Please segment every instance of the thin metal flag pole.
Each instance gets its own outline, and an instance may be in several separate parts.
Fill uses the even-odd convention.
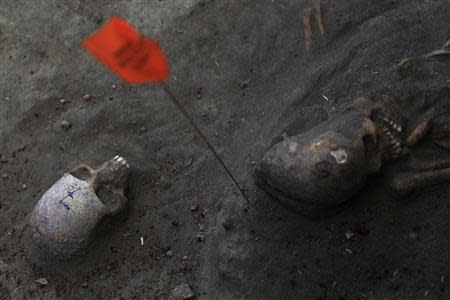
[[[247,197],[239,185],[237,181],[229,169],[225,164],[218,154],[214,148],[193,120],[189,115],[185,109],[177,99],[169,87],[165,82],[161,81],[160,84],[169,97],[173,103],[189,122],[190,124],[195,130],[202,139],[209,149],[225,170],[228,175],[232,180],[234,184],[241,194],[246,201],[250,203],[249,199]]]

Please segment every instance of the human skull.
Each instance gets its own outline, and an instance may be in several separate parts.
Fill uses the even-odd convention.
[[[359,98],[340,117],[320,124],[301,134],[290,138],[275,145],[265,154],[256,171],[257,182],[270,194],[288,206],[310,216],[325,214],[342,204],[355,194],[363,185],[368,175],[378,171],[382,164],[382,158],[389,146],[379,135],[377,120],[381,115],[379,108],[373,105],[371,101],[364,98]]]
[[[117,156],[97,167],[92,167],[82,164],[62,176],[40,199],[33,210],[30,220],[32,231],[32,238],[39,250],[49,256],[64,259],[69,258],[77,254],[89,244],[97,226],[104,217],[117,215],[126,208],[127,201],[124,192],[129,171],[129,165],[124,158]]]

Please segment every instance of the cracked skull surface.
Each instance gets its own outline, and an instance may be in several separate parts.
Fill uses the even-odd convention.
[[[62,176],[41,198],[36,205],[31,215],[30,221],[32,228],[32,238],[39,250],[48,255],[64,259],[69,258],[77,254],[87,246],[92,239],[99,222],[106,217],[116,215],[124,210],[127,204],[127,200],[124,194],[130,165],[122,157],[117,156],[97,167],[92,167],[83,164]]]

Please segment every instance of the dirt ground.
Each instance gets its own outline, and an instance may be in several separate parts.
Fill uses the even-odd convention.
[[[285,133],[293,135],[339,113],[358,95],[367,95],[385,85],[394,66],[404,57],[418,55],[436,49],[450,37],[450,2],[446,0],[322,0],[325,33],[322,37],[314,21],[312,48],[307,52],[302,17],[304,8],[314,7],[313,1],[292,0],[204,1],[165,0],[133,1],[20,1],[3,0],[0,6],[0,154],[0,299],[166,299],[176,285],[187,281],[199,299],[450,299],[450,218],[449,185],[441,185],[401,200],[393,198],[388,192],[381,175],[370,178],[366,187],[340,214],[319,220],[311,220],[289,211],[268,197],[253,182],[254,163]],[[117,154],[124,156],[132,166],[127,219],[97,237],[87,255],[71,262],[38,263],[31,250],[27,218],[39,198],[64,172],[80,163],[99,164]],[[223,169],[159,85],[126,86],[80,47],[81,41],[105,23],[111,14],[125,18],[144,34],[158,40],[168,56],[172,71],[167,84],[209,139],[244,189],[249,201],[243,199]],[[63,119],[73,124],[68,131],[61,129]],[[192,203],[199,203],[200,210],[191,212]],[[357,232],[353,238],[347,240],[346,231]],[[85,93],[93,96],[91,101],[83,100]],[[44,277],[49,284],[35,282]]]

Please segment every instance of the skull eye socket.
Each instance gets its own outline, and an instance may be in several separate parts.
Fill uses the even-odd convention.
[[[91,178],[91,174],[89,170],[85,167],[80,167],[70,173],[73,176],[81,180],[86,181]]]
[[[109,188],[105,186],[100,186],[96,191],[96,195],[105,206],[110,206],[114,204],[115,202],[114,192]]]

